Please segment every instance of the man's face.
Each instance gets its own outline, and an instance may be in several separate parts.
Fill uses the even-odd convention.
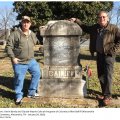
[[[105,27],[107,24],[109,19],[106,13],[103,12],[99,14],[98,19],[98,25],[99,23],[101,27]]]
[[[31,22],[27,20],[23,20],[22,23],[22,30],[24,31],[28,31],[31,25]]]

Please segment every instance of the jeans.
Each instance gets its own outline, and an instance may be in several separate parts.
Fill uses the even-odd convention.
[[[23,97],[23,87],[25,76],[27,72],[28,71],[31,75],[31,80],[30,85],[28,91],[28,95],[33,96],[35,95],[39,82],[40,78],[40,67],[36,60],[35,59],[31,59],[28,63],[29,64],[13,64],[13,68],[15,77],[14,82],[14,88],[15,86],[14,90],[15,88],[16,99],[22,99]]]

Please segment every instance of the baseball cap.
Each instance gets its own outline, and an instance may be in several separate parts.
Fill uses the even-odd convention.
[[[31,20],[29,16],[22,16],[22,21],[27,20],[30,22],[31,22]]]

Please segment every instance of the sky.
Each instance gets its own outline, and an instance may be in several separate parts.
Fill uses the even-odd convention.
[[[13,9],[13,4],[12,6],[13,2],[14,1],[0,1],[0,8],[5,8],[6,7],[11,9],[12,7]]]
[[[4,0],[0,0],[0,8],[5,8],[5,7],[9,8],[13,8],[13,5],[12,5],[14,1],[10,0],[6,1]],[[120,1],[116,1],[117,2],[114,2],[116,8],[119,4],[120,7]]]

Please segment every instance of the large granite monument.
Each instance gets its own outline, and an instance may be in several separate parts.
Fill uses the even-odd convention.
[[[82,76],[81,73],[82,69],[80,63],[79,57],[80,57],[79,53],[80,49],[80,37],[82,33],[82,31],[80,27],[75,23],[68,21],[64,20],[61,20],[57,21],[51,21],[45,26],[41,26],[40,28],[40,32],[41,36],[43,36],[44,56],[44,67],[42,70],[42,78],[40,82],[40,86],[39,90],[40,92],[40,96],[53,97],[62,97],[66,98],[71,97],[84,97],[86,94],[86,87],[84,83],[86,83],[82,80]]]

